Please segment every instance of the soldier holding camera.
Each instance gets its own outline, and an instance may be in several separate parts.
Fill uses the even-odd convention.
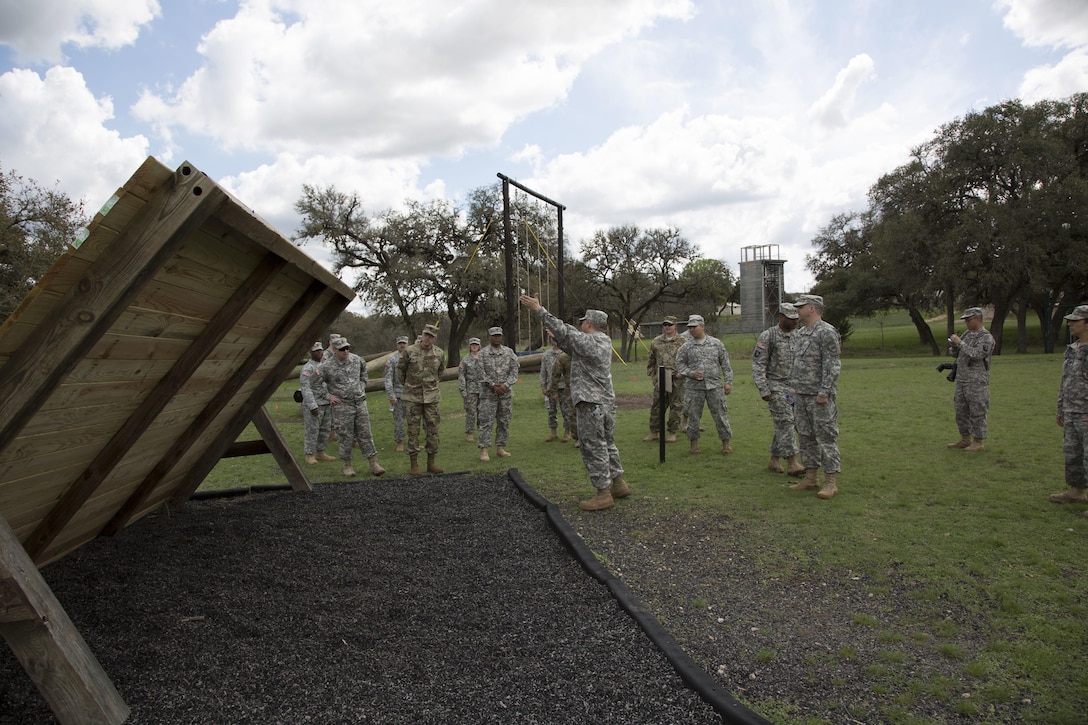
[[[977,307],[967,308],[961,317],[965,322],[967,328],[962,337],[954,333],[949,339],[950,353],[956,356],[954,404],[957,425],[961,439],[948,445],[949,448],[977,452],[983,449],[983,441],[987,435],[987,416],[989,404],[989,384],[991,360],[994,347],[994,340],[990,332],[983,327],[983,310]]]

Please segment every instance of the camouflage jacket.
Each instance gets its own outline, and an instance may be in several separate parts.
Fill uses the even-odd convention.
[[[686,378],[685,389],[696,390],[707,390],[723,388],[725,384],[733,385],[733,373],[728,353],[720,339],[707,335],[701,340],[693,339],[685,343],[680,349],[676,359],[676,367],[679,374]],[[695,379],[694,374],[700,370],[704,373],[702,381]]]
[[[776,325],[761,333],[752,354],[751,363],[753,381],[761,397],[769,395],[774,387],[783,387],[787,383],[792,365],[791,334],[784,331]]]
[[[1063,417],[1075,414],[1088,414],[1088,343],[1074,343],[1066,346],[1063,368],[1058,400],[1057,413]]]
[[[312,411],[323,405],[330,405],[329,393],[325,382],[318,371],[318,363],[311,359],[305,363],[300,372],[300,387],[303,397],[302,405],[308,410]]]
[[[403,395],[403,383],[397,371],[397,366],[400,356],[400,351],[396,350],[386,360],[384,368],[384,386],[387,397],[400,399]]]
[[[330,395],[334,395],[345,401],[365,400],[365,384],[368,378],[366,364],[359,356],[350,352],[345,360],[341,361],[335,356],[321,363],[318,367],[319,372],[326,384]]]
[[[564,323],[542,307],[536,314],[553,334],[561,349],[568,353],[571,359],[570,390],[573,403],[588,402],[611,406],[615,399],[611,373],[612,343],[608,334],[602,331],[586,333],[575,327]]]
[[[658,377],[658,367],[664,367],[676,377],[676,359],[679,349],[685,344],[686,340],[678,334],[670,340],[663,334],[655,337],[650,343],[647,361],[647,374],[652,377],[656,384]]]
[[[478,393],[481,380],[482,368],[478,357],[468,353],[465,357],[461,359],[458,369],[458,389],[462,396],[469,392]]]
[[[496,384],[505,384],[508,389],[506,395],[512,395],[513,387],[517,382],[520,368],[519,359],[512,349],[506,346],[500,346],[496,348],[488,345],[479,352],[479,358],[481,365],[481,376],[480,381],[481,389],[489,389]]]
[[[413,403],[438,403],[441,399],[439,384],[441,375],[445,367],[445,352],[435,344],[429,350],[425,350],[417,343],[406,348],[398,360],[397,369],[403,384],[403,401]]]
[[[995,342],[990,332],[983,327],[976,331],[968,331],[964,333],[956,350],[957,365],[956,376],[956,384],[989,384],[992,354]]]
[[[841,367],[839,335],[835,327],[820,319],[812,328],[800,326],[791,335],[791,350],[793,358],[789,379],[789,388],[798,394],[832,396],[837,395],[837,382]]]

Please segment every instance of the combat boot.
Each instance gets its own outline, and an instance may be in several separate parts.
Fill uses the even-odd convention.
[[[353,477],[356,475],[351,462],[352,461],[348,460],[343,463],[343,475],[347,477]]]
[[[972,437],[968,446],[964,448],[965,451],[970,452],[978,452],[984,449],[983,439]]]
[[[778,456],[771,456],[768,465],[768,470],[772,472],[777,474],[781,474],[785,472],[785,470],[780,463]]]
[[[386,472],[384,468],[379,465],[377,461],[376,455],[369,457],[369,462],[370,472],[375,476],[381,476]]]
[[[677,437],[676,433],[669,433],[666,438],[666,442],[668,443],[672,443],[676,442],[677,438]]]
[[[480,461],[485,462],[489,462],[490,458],[488,454],[488,448],[480,448]]]
[[[972,441],[971,437],[966,435],[962,435],[960,440],[953,443],[947,444],[947,447],[951,449],[964,449],[971,445]]]
[[[569,429],[564,429],[564,434],[561,440],[562,443],[569,442],[571,439],[571,434]]]
[[[512,455],[502,446],[496,446],[496,456],[502,458],[509,457]]]
[[[436,461],[436,454],[432,453],[428,453],[427,460],[427,472],[438,474],[443,473],[443,469],[437,466]]]
[[[578,439],[576,439],[573,447],[576,448],[580,448],[580,440]]]
[[[593,498],[579,502],[579,505],[582,510],[589,511],[595,511],[608,509],[613,507],[614,503],[613,497],[609,489],[598,489],[596,494]]]
[[[550,428],[550,435],[546,438],[544,442],[550,442],[558,439],[557,428]]]
[[[418,460],[418,454],[412,453],[414,454],[410,454],[410,475],[416,476],[421,475]]]
[[[471,442],[469,443],[475,442],[474,437],[472,433],[467,433],[466,436],[466,442]]]
[[[698,439],[692,439],[690,443],[690,454],[694,455],[698,455],[702,453],[702,452],[698,445]]]
[[[397,441],[395,451],[398,452],[403,452],[404,450],[404,442],[402,441]]]
[[[1052,494],[1047,499],[1053,503],[1063,504],[1066,503],[1083,503],[1088,502],[1088,494],[1085,489],[1070,486],[1066,491],[1058,493]]]
[[[722,446],[721,453],[724,455],[730,455],[733,451],[731,444],[729,440],[722,441]]]
[[[799,477],[804,475],[806,471],[805,467],[797,460],[797,455],[787,457],[787,475],[795,477]]]
[[[324,451],[319,451],[316,455],[317,461],[333,461],[338,460],[334,457],[329,455]]]
[[[823,486],[817,494],[816,494],[819,499],[829,499],[836,495],[838,491],[836,483],[836,473],[825,473]]]
[[[649,442],[658,440],[658,433],[651,432],[642,439],[642,442]]]
[[[799,491],[813,490],[819,488],[818,475],[819,468],[806,468],[804,478],[799,482],[788,487],[790,490]]]
[[[612,480],[612,483],[609,490],[612,497],[615,498],[624,498],[630,495],[631,491],[627,483],[621,474]]]
[[[317,465],[317,460],[314,454],[307,454],[305,457],[305,462],[310,465]]]

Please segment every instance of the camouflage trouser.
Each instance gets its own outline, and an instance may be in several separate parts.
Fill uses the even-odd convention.
[[[480,397],[479,393],[466,393],[462,395],[465,414],[465,431],[466,435],[471,435],[476,431],[479,411],[479,403]]]
[[[988,385],[982,383],[978,384],[965,384],[956,382],[954,396],[954,404],[957,427],[961,436],[969,436],[984,440],[987,436],[987,415],[989,404],[989,396]]]
[[[509,425],[512,419],[512,393],[499,397],[490,392],[480,392],[478,419],[479,425],[478,448],[486,448],[491,445],[492,437],[492,429],[494,426],[494,441],[496,446],[505,447],[508,441]]]
[[[1063,415],[1063,452],[1065,464],[1065,481],[1067,485],[1082,489],[1088,488],[1088,414],[1080,413],[1078,414]]]
[[[329,404],[318,406],[318,415],[313,415],[311,411],[303,408],[302,413],[304,424],[304,453],[309,456],[325,450],[327,446],[329,435],[332,425],[332,417]]]
[[[787,399],[787,391],[783,388],[771,387],[771,400],[767,402],[774,426],[774,434],[770,448],[770,455],[777,457],[788,457],[797,455],[799,451],[797,440],[794,409],[792,401]]]
[[[698,440],[700,436],[699,428],[704,402],[707,406],[715,423],[718,436],[723,442],[731,440],[732,436],[731,427],[729,423],[725,391],[721,388],[705,389],[693,389],[689,386],[685,386],[685,413],[688,419],[688,423],[686,433],[689,440],[694,441]]]
[[[558,425],[558,408],[557,401],[555,401],[545,394],[544,398],[548,421],[548,425],[549,429],[557,429]]]
[[[398,399],[395,403],[391,405],[391,409],[393,418],[394,438],[395,443],[399,443],[403,441],[405,437],[405,405],[403,399]]]
[[[578,436],[576,412],[570,394],[569,388],[561,388],[559,391],[559,399],[558,404],[562,414],[565,430],[570,432],[573,439],[577,440]]]
[[[685,397],[683,379],[673,380],[671,393],[666,393],[665,407],[668,411],[667,432],[674,434],[679,431],[681,424],[682,411],[685,403]],[[649,428],[651,433],[658,434],[660,430],[661,401],[658,380],[655,376],[652,404],[651,404]]]
[[[437,454],[439,447],[440,406],[439,402],[427,403],[406,402],[407,432],[407,451],[409,455],[417,455],[421,449],[419,441],[420,425],[424,427],[426,439],[426,453],[431,454]]]
[[[369,458],[377,454],[373,440],[366,400],[362,398],[354,401],[345,401],[331,406],[333,417],[333,427],[336,432],[339,448],[339,457],[345,461],[351,461],[353,453],[353,444],[358,442],[364,458]]]
[[[837,442],[838,433],[837,416],[837,408],[834,395],[823,406],[816,403],[817,396],[794,393],[795,405],[795,423],[799,439],[801,460],[805,468],[822,468],[825,473],[837,473],[842,469]]]
[[[618,450],[614,440],[615,406],[608,407],[589,402],[580,402],[576,406],[581,456],[592,484],[598,490],[609,488],[613,478],[620,476],[623,472]]]

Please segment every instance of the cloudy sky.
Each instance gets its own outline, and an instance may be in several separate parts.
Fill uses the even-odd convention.
[[[745,246],[779,244],[790,292],[805,291],[813,281],[803,265],[813,235],[836,212],[864,208],[867,188],[945,122],[1013,97],[1030,102],[1088,90],[1088,3],[1083,0],[402,0],[0,0],[0,166],[82,199],[92,212],[151,154],[172,168],[187,160],[227,188],[289,238],[299,224],[292,207],[305,183],[359,192],[371,213],[398,206],[407,198],[461,200],[469,189],[493,183],[503,173],[564,204],[567,237],[575,243],[610,225],[676,226],[703,251],[737,269]]]

